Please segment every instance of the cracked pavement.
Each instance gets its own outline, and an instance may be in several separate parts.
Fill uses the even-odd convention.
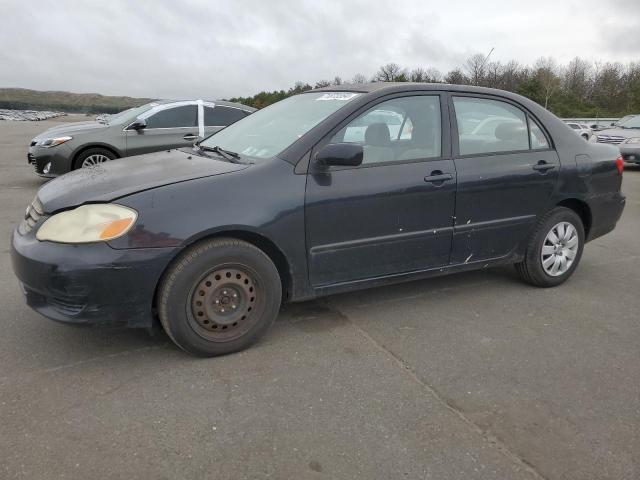
[[[628,205],[616,231],[587,245],[579,270],[569,282],[557,289],[536,289],[519,282],[512,268],[497,268],[357,292],[286,306],[268,336],[252,349],[228,357],[193,359],[174,347],[165,336],[130,330],[75,328],[48,321],[26,307],[10,266],[8,237],[42,182],[26,163],[26,146],[32,137],[61,119],[36,123],[0,122],[0,206],[2,242],[0,296],[0,477],[39,479],[72,478],[199,478],[234,479],[284,478],[581,479],[631,479],[640,477],[640,325],[638,321],[640,273],[640,167],[627,168],[624,185]]]

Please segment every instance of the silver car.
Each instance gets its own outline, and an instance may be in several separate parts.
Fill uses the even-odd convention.
[[[640,115],[630,115],[626,120],[618,122],[616,126],[608,129],[597,132],[597,142],[618,145],[623,158],[627,162],[640,164]]]
[[[52,128],[39,135],[31,141],[28,154],[28,162],[34,165],[35,172],[40,176],[49,177],[59,176],[72,170],[91,166],[113,159],[192,145],[196,140],[206,137],[252,113],[256,109],[241,104],[219,101],[187,100],[189,101],[156,101],[90,122],[69,123]]]

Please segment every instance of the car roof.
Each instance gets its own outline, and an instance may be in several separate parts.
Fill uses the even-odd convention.
[[[202,100],[208,103],[213,103],[217,105],[241,109],[246,111],[253,112],[257,109],[243,104],[221,100]],[[162,105],[185,102],[190,102],[197,101],[197,99],[187,99],[177,100],[160,99],[154,100],[149,103],[156,103]]]
[[[382,96],[387,94],[400,93],[415,91],[432,91],[436,92],[443,91],[466,93],[471,93],[501,97],[511,100],[530,107],[536,105],[535,109],[540,106],[529,99],[518,94],[503,90],[485,87],[465,85],[438,83],[396,82],[371,82],[373,83],[355,84],[344,84],[331,86],[308,90],[301,94],[323,92],[352,92],[370,94],[368,95]]]
[[[387,92],[392,93],[396,91],[426,90],[443,91],[454,91],[517,97],[522,98],[521,96],[502,90],[485,87],[466,85],[439,83],[398,82],[371,82],[373,83],[355,84],[344,84],[325,87],[309,90],[303,93],[327,91],[329,92],[334,91],[338,92],[343,91],[364,93],[383,92]]]

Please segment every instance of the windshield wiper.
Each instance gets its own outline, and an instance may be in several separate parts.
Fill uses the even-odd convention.
[[[240,163],[236,160],[240,159],[240,155],[237,153],[232,151],[226,150],[218,146],[211,147],[205,146],[198,144],[198,148],[205,151],[210,151],[216,153],[222,157],[230,161],[236,163]]]

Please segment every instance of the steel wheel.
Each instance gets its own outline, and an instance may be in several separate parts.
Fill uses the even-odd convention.
[[[261,301],[258,288],[254,279],[254,275],[246,267],[239,265],[232,265],[224,268],[219,268],[209,273],[197,283],[191,294],[189,316],[192,327],[199,335],[211,341],[229,341],[242,335],[248,330],[260,319],[254,314],[257,306]]]
[[[560,276],[569,270],[575,259],[579,249],[579,238],[577,230],[571,223],[562,221],[553,226],[546,236],[541,251],[541,255],[542,265],[545,273],[553,277]]]
[[[105,162],[110,160],[110,158],[102,154],[97,153],[88,156],[82,161],[81,168],[85,168],[97,165]]]

